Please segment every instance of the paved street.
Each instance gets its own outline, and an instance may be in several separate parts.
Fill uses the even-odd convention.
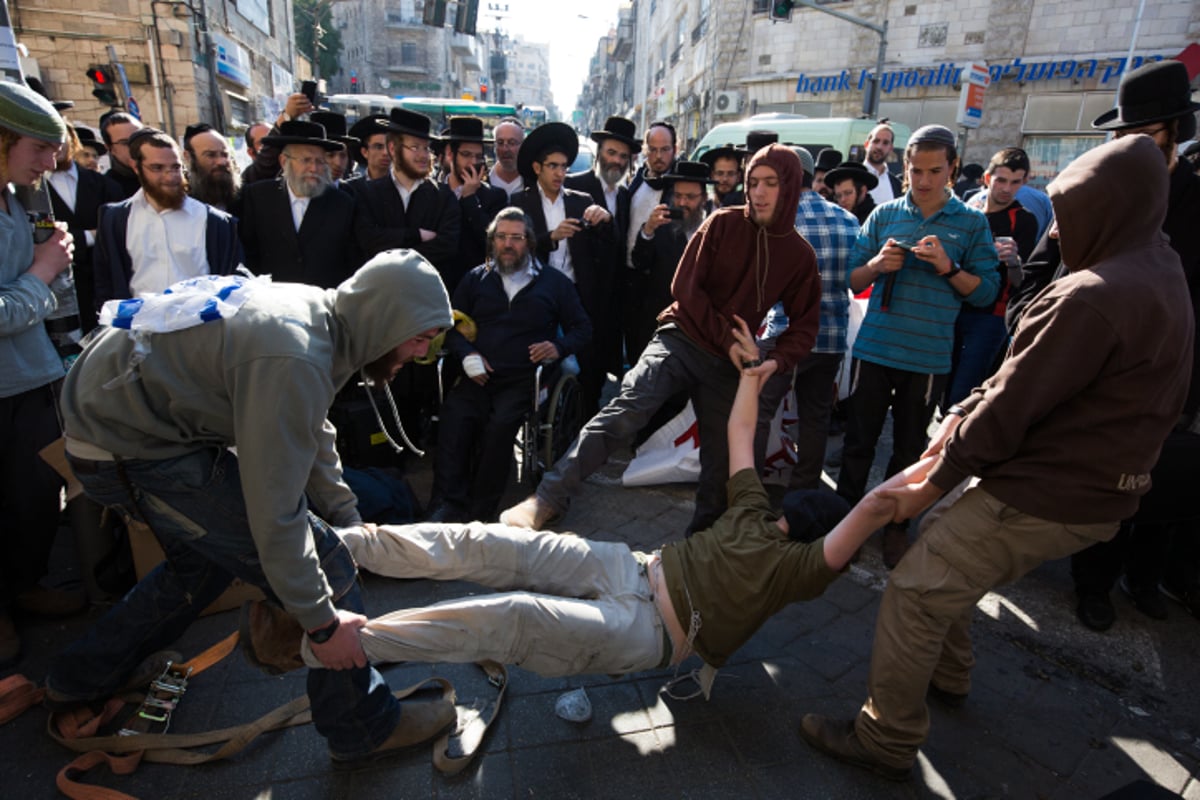
[[[1200,622],[1173,605],[1167,623],[1142,618],[1122,595],[1115,598],[1120,621],[1106,635],[1088,632],[1075,622],[1067,563],[1051,563],[981,603],[974,630],[978,663],[970,701],[958,712],[932,706],[933,731],[911,784],[892,784],[812,752],[797,735],[799,718],[808,710],[850,716],[863,699],[875,614],[886,575],[873,540],[858,563],[819,600],[788,607],[759,632],[719,674],[711,700],[675,701],[658,694],[670,671],[653,671],[615,679],[599,676],[549,681],[515,668],[504,709],[477,762],[460,776],[445,779],[431,765],[429,748],[420,748],[355,771],[333,770],[321,739],[310,726],[267,735],[233,761],[199,767],[145,765],[133,776],[117,777],[98,769],[91,780],[143,798],[289,798],[762,798],[1097,798],[1135,779],[1149,779],[1192,800],[1200,800],[1200,698],[1194,687],[1200,656]],[[691,487],[624,489],[618,486],[619,462],[592,478],[563,525],[580,534],[648,550],[677,537],[691,515]],[[303,692],[302,672],[274,679],[256,672],[237,653],[195,680],[176,716],[176,732],[201,731],[248,721]],[[54,777],[69,756],[44,734],[45,713],[38,708],[0,729],[0,798],[55,798]],[[470,585],[366,578],[367,602],[371,611],[432,602],[478,590]],[[384,670],[394,689],[436,673],[454,679],[462,707],[493,693],[473,667],[409,665]],[[86,619],[24,627],[29,655],[20,666],[23,673],[40,680],[49,655],[81,631]],[[236,613],[206,617],[179,642],[189,657],[236,628]],[[554,702],[565,689],[584,686],[594,707],[594,718],[584,725],[555,717]],[[412,477],[420,494],[428,485],[427,469]]]

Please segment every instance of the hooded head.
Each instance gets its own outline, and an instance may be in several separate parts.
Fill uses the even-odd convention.
[[[1048,187],[1059,229],[1059,240],[1063,261],[1072,271],[1088,268],[1121,252],[1159,239],[1167,205],[1169,176],[1162,153],[1149,135],[1136,135],[1117,139],[1088,151],[1073,161]],[[1098,197],[1106,198],[1104,203],[1096,203]]]
[[[378,254],[334,290],[334,312],[347,336],[339,343],[334,375],[335,385],[340,386],[359,370],[380,358],[402,343],[430,330],[449,328],[452,323],[449,298],[438,272],[417,252],[410,250],[390,250]]]
[[[752,205],[749,179],[755,168],[760,165],[769,166],[776,174],[779,180],[779,191],[773,217],[766,230],[771,234],[783,234],[794,231],[795,215],[802,188],[802,167],[800,159],[791,148],[777,144],[771,144],[757,151],[750,159],[746,167],[745,182],[746,203],[744,213],[748,219],[752,220],[751,211]]]

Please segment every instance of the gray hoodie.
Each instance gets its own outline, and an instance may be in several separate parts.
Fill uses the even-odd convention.
[[[152,334],[150,355],[138,366],[136,379],[104,386],[127,369],[134,343],[126,331],[107,329],[87,348],[67,376],[62,401],[66,436],[128,459],[174,458],[207,446],[236,446],[250,527],[268,582],[288,611],[310,630],[334,617],[329,588],[319,567],[306,517],[306,491],[323,517],[336,526],[358,523],[355,498],[342,479],[332,427],[325,418],[336,393],[359,369],[421,332],[451,326],[450,303],[438,273],[415,251],[397,250],[380,253],[334,291],[299,284],[272,284],[256,289],[235,316],[171,333]]]

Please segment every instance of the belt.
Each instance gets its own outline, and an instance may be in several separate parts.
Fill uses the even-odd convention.
[[[656,665],[655,669],[663,669],[671,665],[674,652],[673,645],[668,627],[657,602],[655,602],[655,609],[659,616],[662,623],[661,628],[663,656],[660,662]],[[652,599],[656,596],[654,590],[654,580],[650,570],[651,561],[658,561],[654,556],[635,551],[633,554],[638,563],[639,570],[646,579],[651,592]]]

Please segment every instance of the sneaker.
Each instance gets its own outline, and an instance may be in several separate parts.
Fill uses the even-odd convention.
[[[559,521],[562,516],[562,512],[557,511],[535,494],[518,504],[502,512],[499,517],[499,521],[505,525],[539,531]]]
[[[400,721],[390,736],[381,744],[369,753],[362,756],[346,757],[330,752],[331,759],[338,765],[356,766],[391,754],[399,750],[426,742],[436,737],[457,721],[457,714],[454,704],[444,699],[429,702],[405,702],[401,704]]]
[[[129,692],[148,690],[151,682],[160,676],[170,664],[183,662],[182,656],[178,651],[164,651],[154,652],[145,658],[132,672],[124,684],[109,696],[116,696]],[[82,696],[72,695],[55,689],[48,678],[45,685],[44,707],[54,712],[71,710],[106,698],[106,696]]]
[[[1078,593],[1077,617],[1084,626],[1094,631],[1100,632],[1107,631],[1114,624],[1116,617],[1114,606],[1107,592],[1089,591]]]
[[[245,657],[251,664],[270,675],[280,675],[305,666],[301,656],[301,644],[304,630],[296,620],[279,606],[263,601],[249,601],[243,605],[239,627],[239,641]]]
[[[881,762],[868,752],[857,737],[853,720],[833,720],[817,714],[806,714],[802,719],[800,735],[807,743],[816,749],[839,760],[868,770],[887,779],[895,781],[905,781],[911,778],[911,765],[904,767],[895,767]]]
[[[1186,589],[1181,589],[1169,585],[1165,582],[1161,582],[1159,587],[1163,595],[1181,605],[1195,617],[1200,618],[1200,585],[1194,585]]]
[[[1167,620],[1168,614],[1165,600],[1156,585],[1138,586],[1130,583],[1127,575],[1122,575],[1119,582],[1122,589],[1130,598],[1137,609],[1146,616],[1156,620]]]
[[[85,610],[87,606],[86,592],[82,589],[47,588],[40,585],[17,595],[15,603],[20,610],[33,615],[49,618],[60,618],[72,616]]]
[[[0,611],[0,670],[16,662],[20,652],[21,646],[20,637],[10,616],[6,611]]]
[[[882,552],[884,564],[889,570],[895,568],[910,546],[907,528],[899,525],[889,524],[884,528],[882,536]]]
[[[965,704],[968,697],[968,693],[955,693],[938,687],[931,682],[928,687],[927,692],[927,699],[933,700],[948,709],[955,710],[962,708]]]

